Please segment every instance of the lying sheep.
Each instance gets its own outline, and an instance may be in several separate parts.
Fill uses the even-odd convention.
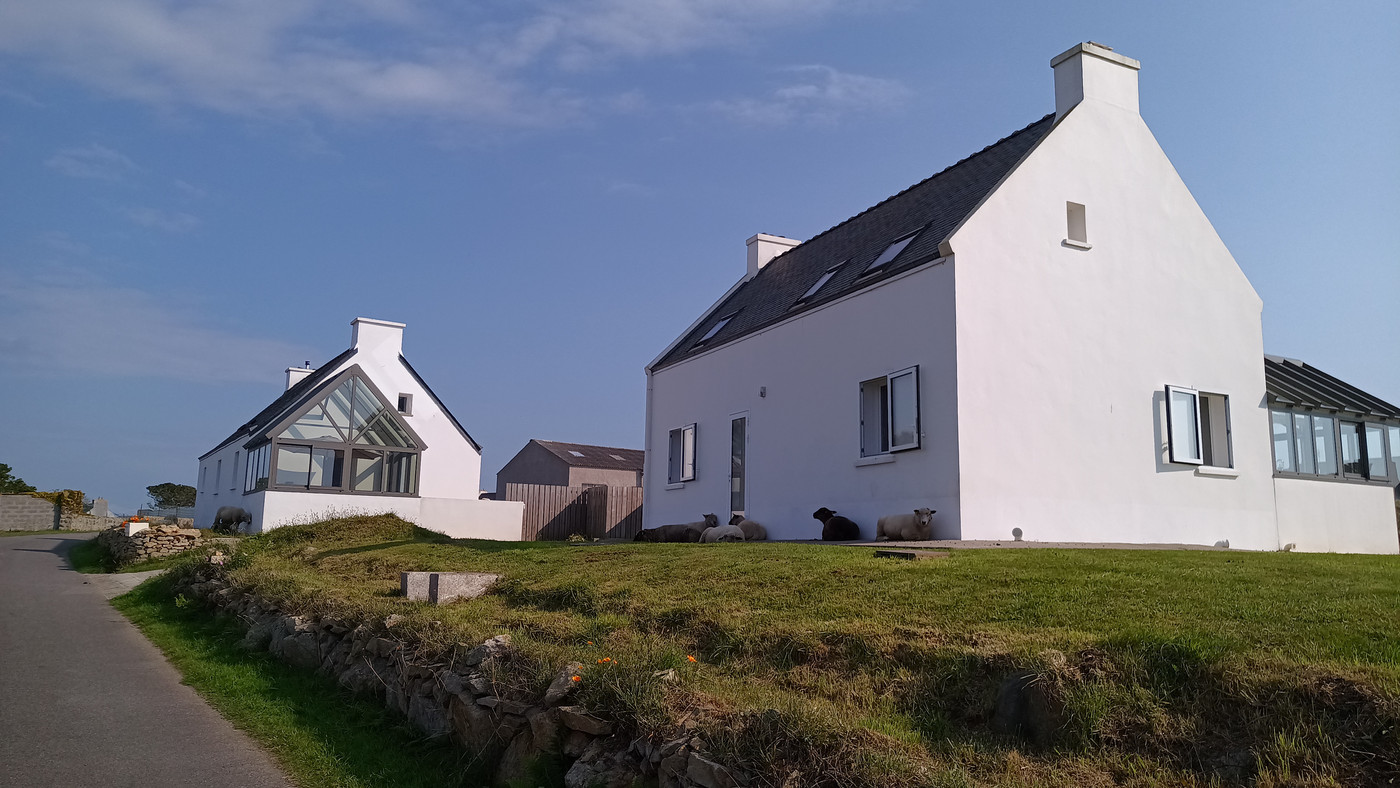
[[[914,510],[913,514],[905,513],[883,516],[878,519],[876,540],[920,541],[929,539],[931,535],[931,520],[936,511],[929,508],[919,508]]]
[[[757,522],[746,518],[742,515],[736,514],[731,517],[730,525],[738,526],[742,531],[746,541],[761,541],[767,539],[767,535],[766,528]]]
[[[737,526],[732,524],[707,528],[701,535],[700,542],[705,543],[732,542],[742,542],[747,540],[743,530]]]
[[[719,525],[718,518],[713,514],[707,514],[702,521],[689,523],[665,525],[654,529],[643,529],[635,536],[634,541],[647,542],[698,542],[705,529]]]
[[[813,513],[813,517],[823,523],[822,541],[848,541],[860,539],[859,526],[849,519],[843,516],[837,515],[835,511],[823,507]]]

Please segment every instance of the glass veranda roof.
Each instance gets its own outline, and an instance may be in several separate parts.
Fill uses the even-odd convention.
[[[332,389],[322,398],[311,403],[305,410],[279,437],[284,439],[326,441],[373,446],[414,449],[418,448],[408,430],[358,375],[351,375]]]

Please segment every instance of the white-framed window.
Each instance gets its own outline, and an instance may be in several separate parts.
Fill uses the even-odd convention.
[[[412,394],[404,393],[399,393],[397,399],[397,410],[400,414],[407,415],[412,415],[412,405],[413,399]]]
[[[917,365],[862,382],[860,386],[860,438],[861,456],[865,457],[920,448],[920,403]]]
[[[1084,205],[1072,202],[1066,202],[1067,230],[1067,241],[1075,245],[1088,247],[1087,232],[1086,211]]]
[[[697,424],[692,423],[685,426],[670,430],[669,438],[668,483],[690,482],[696,478],[696,438]]]
[[[1228,395],[1200,392],[1194,389],[1166,385],[1168,449],[1170,462],[1216,467],[1233,468]]]

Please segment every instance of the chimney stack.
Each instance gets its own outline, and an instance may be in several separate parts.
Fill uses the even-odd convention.
[[[760,233],[753,236],[746,241],[747,249],[747,274],[746,279],[752,279],[758,271],[775,257],[800,244],[800,241],[779,236]]]
[[[1138,61],[1113,52],[1111,47],[1087,41],[1075,46],[1051,60],[1054,76],[1056,115],[1057,121],[1082,101],[1099,101],[1139,113],[1137,73],[1141,65]]]
[[[402,351],[402,338],[405,324],[382,320],[360,317],[352,321],[352,347],[360,352],[387,357],[398,357]]]
[[[309,363],[308,366],[303,368],[286,368],[286,390],[290,390],[295,385],[316,371],[316,370],[309,368]]]

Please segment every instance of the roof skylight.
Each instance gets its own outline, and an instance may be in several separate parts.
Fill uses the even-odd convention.
[[[569,453],[572,455],[580,458],[585,456],[583,453],[575,450],[569,450]]]
[[[716,336],[730,321],[738,312],[722,317],[704,336],[696,342],[696,347],[703,345]]]
[[[897,240],[889,245],[861,275],[868,274],[885,266],[895,259],[909,244],[918,234],[914,233]]]
[[[621,456],[614,454],[609,455],[614,459],[620,461],[625,461],[625,458]]]
[[[805,302],[814,296],[835,274],[847,261],[843,262],[830,268],[798,299],[797,304]]]

